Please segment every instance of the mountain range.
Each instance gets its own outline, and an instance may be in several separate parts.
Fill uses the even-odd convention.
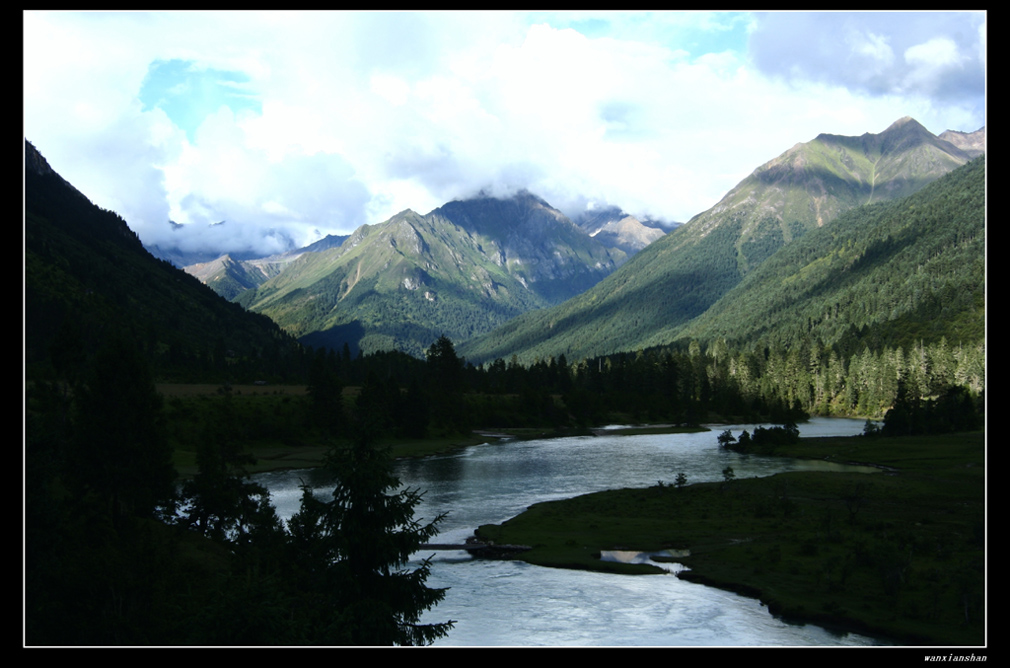
[[[475,363],[516,355],[525,362],[563,354],[571,360],[674,342],[693,319],[702,315],[750,273],[780,249],[811,231],[826,226],[843,212],[872,203],[895,199],[912,194],[937,178],[969,162],[984,133],[946,133],[970,150],[936,137],[912,118],[904,117],[880,133],[851,137],[823,134],[808,142],[799,144],[761,166],[723,197],[716,205],[646,247],[595,287],[558,306],[528,313],[491,332],[462,343],[459,351]]]
[[[690,337],[783,347],[805,335],[851,351],[863,344],[901,343],[910,337],[984,338],[984,158],[985,134],[947,131],[937,138],[911,118],[902,118],[881,133],[850,137],[822,134],[759,167],[713,207],[669,232],[610,207],[570,219],[530,192],[452,202],[423,215],[407,209],[381,224],[363,226],[346,238],[332,237],[297,251],[255,260],[222,257],[203,267],[188,268],[238,303],[228,303],[193,277],[150,255],[120,217],[97,207],[53,171],[27,140],[25,172],[26,360],[44,366],[69,326],[93,348],[110,330],[135,338],[155,358],[208,367],[244,360],[279,360],[291,351],[291,335],[312,346],[371,351],[397,349],[419,356],[441,335],[449,336],[468,360],[477,363],[515,356],[526,363],[563,354],[572,360],[672,343]]]
[[[239,259],[227,253],[209,261],[190,264],[183,268],[186,272],[195,277],[226,299],[231,300],[247,290],[253,289],[279,274],[292,262],[308,252],[317,252],[338,247],[347,239],[349,235],[329,235],[303,248],[260,258]]]
[[[521,192],[509,198],[480,197],[449,203],[424,215],[407,209],[381,224],[362,226],[338,247],[301,255],[275,276],[235,299],[252,311],[266,314],[309,345],[374,351],[395,348],[418,356],[443,333],[454,340],[464,340],[504,323],[523,312],[557,304],[593,286],[627,258],[625,251],[607,247],[581,230],[562,213],[531,193]]]
[[[834,348],[842,356],[858,355],[867,346],[874,350],[900,347],[906,350],[923,343],[984,341],[985,307],[985,157],[981,156],[906,197],[847,210],[829,225],[813,230],[781,250],[752,271],[708,310],[685,326],[679,337],[711,341],[722,338],[734,346],[752,345],[783,350],[806,338]]]

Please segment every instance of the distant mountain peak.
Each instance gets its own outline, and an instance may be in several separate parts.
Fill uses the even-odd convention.
[[[420,355],[439,332],[459,340],[490,329],[523,312],[556,304],[588,289],[611,272],[625,255],[588,236],[561,212],[527,190],[500,197],[484,192],[470,198],[452,201],[422,216],[408,209],[382,223],[360,226],[340,248],[293,264],[256,290],[241,297],[246,308],[270,316],[309,345],[339,347],[344,343],[369,351],[392,347]]]
[[[524,204],[529,205],[533,204],[550,209],[554,209],[547,201],[525,188],[522,188],[507,194],[495,194],[487,189],[482,189],[475,195],[456,199],[447,204],[459,203],[493,201],[505,203],[509,202],[519,204]]]
[[[600,241],[609,248],[619,249],[629,256],[633,255],[657,239],[665,235],[665,230],[655,226],[649,226],[637,218],[628,214],[618,207],[611,205],[587,210],[572,219],[574,223],[590,236]]]
[[[884,132],[898,129],[910,124],[914,124],[915,126],[922,127],[915,119],[910,116],[905,116],[900,118],[890,125]]]
[[[905,140],[912,138],[917,142],[923,142],[932,143],[936,142],[937,137],[933,134],[919,122],[909,116],[905,116],[891,124],[887,129],[877,135],[883,142],[894,136],[898,136]]]
[[[947,130],[940,134],[939,138],[952,144],[966,153],[973,158],[985,153],[986,144],[985,125],[973,132],[966,132]]]

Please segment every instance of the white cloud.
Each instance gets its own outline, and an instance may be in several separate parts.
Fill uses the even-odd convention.
[[[866,32],[853,32],[848,36],[847,41],[851,48],[850,65],[856,72],[861,72],[865,81],[883,75],[892,68],[895,58],[887,36]]]
[[[944,79],[949,76],[956,76],[967,62],[968,58],[960,53],[958,47],[953,40],[945,37],[937,37],[908,48],[904,54],[905,62],[912,68],[906,79],[906,85],[910,88],[932,91],[941,86]]]
[[[371,77],[370,90],[395,106],[401,106],[406,103],[410,94],[410,86],[402,79],[396,76],[380,74],[376,74]]]
[[[147,243],[187,237],[187,243],[274,250],[279,242],[306,243],[325,233],[348,233],[362,223],[376,223],[407,207],[423,212],[486,188],[501,194],[524,186],[560,207],[578,207],[588,199],[659,217],[683,221],[710,206],[755,167],[821,132],[855,135],[882,130],[899,117],[911,114],[932,130],[974,130],[984,122],[984,94],[976,91],[984,75],[985,15],[798,14],[560,13],[179,12],[126,14],[25,12],[25,132],[56,170],[99,204],[120,212]],[[207,70],[242,74],[240,89],[254,104],[210,109],[191,138],[158,107],[143,111],[137,97],[151,63],[176,59]],[[169,237],[168,217],[190,227]]]

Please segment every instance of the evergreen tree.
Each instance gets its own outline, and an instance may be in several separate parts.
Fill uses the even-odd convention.
[[[466,430],[466,415],[460,410],[463,388],[463,363],[457,355],[451,340],[443,335],[429,347],[426,356],[427,379],[431,400],[429,413],[431,426],[442,430],[448,434]]]
[[[882,432],[885,436],[897,436],[908,435],[922,432],[920,402],[917,397],[911,395],[905,382],[901,381],[898,386],[897,395],[892,406],[885,414]]]
[[[248,543],[252,535],[262,531],[279,532],[281,524],[269,499],[269,494],[263,486],[249,481],[244,466],[254,464],[256,459],[243,451],[235,434],[239,431],[231,394],[219,399],[211,419],[204,429],[197,447],[198,473],[181,487],[184,500],[188,507],[181,523],[211,538],[234,543]]]
[[[310,368],[308,390],[311,408],[312,420],[321,427],[327,436],[336,437],[342,435],[344,424],[344,413],[342,395],[342,385],[337,374],[335,357],[328,356],[325,349],[319,349],[315,354]]]
[[[174,494],[173,482],[176,475],[172,462],[172,450],[164,434],[162,400],[155,387],[149,367],[136,348],[125,339],[113,338],[96,355],[85,384],[77,392],[76,431],[68,457],[68,480],[73,488],[85,493],[92,493],[103,502],[114,520],[124,516],[150,517],[160,504],[170,502]]]
[[[442,515],[425,524],[413,518],[421,496],[417,490],[399,490],[399,481],[390,471],[389,450],[373,447],[373,435],[366,417],[360,425],[354,444],[344,451],[332,451],[326,467],[337,479],[331,502],[315,498],[307,487],[303,488],[302,509],[290,520],[292,554],[310,587],[319,592],[318,603],[320,611],[311,641],[325,644],[378,645],[423,645],[447,634],[454,622],[419,624],[420,615],[441,601],[446,591],[425,586],[430,567],[427,559],[414,571],[405,568],[412,554],[435,534]]]
[[[450,394],[462,392],[463,365],[456,353],[452,341],[447,337],[443,335],[429,347],[426,356],[429,376],[440,391]]]
[[[416,379],[412,379],[410,383],[400,411],[398,411],[398,430],[401,436],[409,438],[423,438],[427,435],[428,423],[428,405],[427,398],[422,391],[420,385]]]

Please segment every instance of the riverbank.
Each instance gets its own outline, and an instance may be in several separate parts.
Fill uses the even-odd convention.
[[[208,439],[229,440],[243,443],[246,451],[256,462],[243,468],[250,474],[289,469],[315,468],[322,465],[331,445],[307,417],[307,388],[303,385],[258,385],[160,384],[156,386],[165,401],[166,432],[173,449],[173,463],[181,479],[190,478],[197,473],[197,446]],[[411,458],[439,455],[495,439],[475,432],[467,434],[435,435],[420,439],[386,438],[379,444],[390,447],[393,458]],[[344,388],[345,405],[353,402],[360,388]]]
[[[833,473],[787,473],[769,477],[678,486],[662,484],[650,488],[615,490],[537,505],[503,524],[480,526],[477,534],[484,540],[535,546],[517,558],[539,565],[625,573],[657,572],[659,567],[600,561],[600,551],[618,549],[652,552],[671,549],[690,551],[676,560],[690,568],[678,576],[758,598],[777,616],[874,634],[908,644],[981,645],[985,640],[985,438],[980,433],[900,439],[831,438],[805,439],[781,454],[831,461],[872,463],[883,468],[881,474]]]
[[[315,443],[298,443],[262,442],[252,444],[247,451],[256,461],[244,467],[247,473],[252,474],[282,470],[317,468],[323,464],[330,445]],[[495,438],[475,433],[422,439],[391,439],[381,444],[389,447],[393,459],[425,457],[443,454],[487,442]],[[196,453],[185,450],[176,450],[175,455],[175,467],[181,478],[189,478],[197,473]]]
[[[605,427],[587,430],[567,430],[527,428],[484,430],[475,430],[471,433],[431,437],[420,439],[387,439],[380,444],[390,448],[393,459],[425,457],[445,454],[479,444],[511,439],[534,440],[582,435],[614,435],[625,436],[647,434],[690,433],[709,430],[703,427],[688,428],[671,425],[655,425],[634,427]],[[321,465],[330,446],[315,444],[261,443],[251,445],[250,454],[256,459],[256,463],[245,467],[250,474],[277,470],[307,468],[313,468]],[[195,453],[192,454],[193,461],[179,468],[180,476],[190,476],[196,473]]]
[[[181,478],[190,478],[198,472],[196,447],[207,439],[230,440],[242,443],[256,462],[244,468],[249,474],[288,469],[313,468],[322,465],[330,445],[307,416],[306,387],[302,385],[263,385],[159,384],[156,389],[164,397],[167,434],[174,451],[174,465]],[[474,445],[506,439],[539,439],[605,433],[611,434],[670,433],[698,430],[668,425],[646,425],[642,426],[583,429],[541,427],[497,428],[450,435],[436,435],[415,439],[387,437],[380,444],[390,448],[393,458],[414,458],[443,454]],[[351,405],[361,388],[347,386],[344,390],[344,405]]]

